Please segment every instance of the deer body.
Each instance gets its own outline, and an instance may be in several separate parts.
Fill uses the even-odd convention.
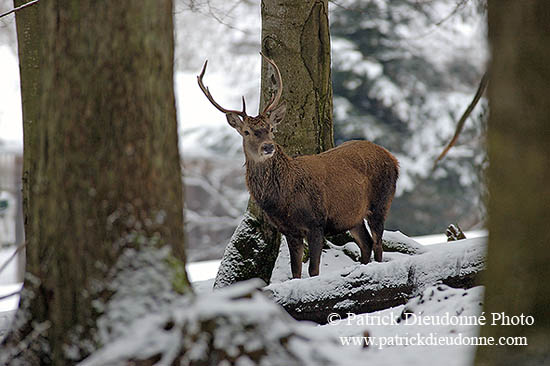
[[[397,160],[386,149],[367,141],[349,141],[340,146],[320,154],[292,158],[287,156],[278,144],[272,158],[258,163],[246,160],[246,180],[248,189],[252,197],[262,209],[275,227],[287,237],[291,252],[291,260],[293,276],[298,278],[301,274],[301,255],[303,251],[303,238],[307,239],[310,246],[310,263],[316,263],[310,270],[310,275],[318,274],[318,264],[324,236],[337,234],[350,229],[362,251],[362,263],[368,263],[374,242],[365,229],[363,220],[367,219],[376,239],[381,239],[385,219],[395,191],[395,185],[398,175]],[[382,254],[381,243],[377,240],[375,248],[375,259],[380,261]]]
[[[252,197],[279,231],[286,236],[290,253],[293,278],[300,278],[305,238],[309,245],[310,252],[309,275],[314,276],[319,274],[320,257],[325,235],[339,233],[349,229],[361,251],[361,263],[368,263],[373,249],[375,261],[382,261],[382,246],[381,241],[384,223],[394,195],[398,173],[398,163],[395,157],[385,149],[369,141],[350,141],[320,154],[295,157],[288,157],[279,145],[273,141],[273,128],[284,119],[286,108],[284,103],[278,104],[282,89],[282,82],[279,71],[273,61],[266,58],[276,71],[280,85],[277,93],[260,115],[253,117],[246,115],[243,97],[243,111],[226,110],[217,104],[202,83],[206,62],[198,79],[202,90],[214,105],[226,115],[229,124],[241,134],[246,160],[246,185]],[[364,218],[368,221],[372,236],[365,227]]]

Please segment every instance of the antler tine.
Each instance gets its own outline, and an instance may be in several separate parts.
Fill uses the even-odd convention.
[[[261,56],[267,60],[272,66],[274,68],[277,79],[278,87],[276,94],[272,95],[272,96],[269,102],[261,114],[265,114],[273,110],[278,104],[282,95],[283,86],[282,79],[279,68],[277,66],[273,60],[266,56],[261,52],[260,51]]]
[[[198,84],[200,88],[203,92],[209,101],[219,110],[223,113],[227,114],[228,113],[234,113],[242,116],[246,116],[246,112],[245,110],[246,106],[245,103],[244,96],[242,97],[243,105],[243,110],[241,111],[225,109],[215,101],[208,88],[203,83],[203,77],[206,71],[208,61],[206,59],[200,74],[197,77]]]

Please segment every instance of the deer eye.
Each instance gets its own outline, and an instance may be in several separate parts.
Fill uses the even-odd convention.
[[[247,136],[250,134],[248,130],[247,132],[245,129],[244,134]]]

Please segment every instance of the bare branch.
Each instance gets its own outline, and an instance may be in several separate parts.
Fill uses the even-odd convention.
[[[454,136],[443,151],[437,158],[434,163],[432,171],[436,166],[439,161],[445,157],[448,152],[454,145],[463,129],[466,120],[470,115],[473,110],[481,98],[486,88],[488,81],[489,77],[487,72],[485,72],[480,82],[479,86],[475,95],[472,101],[467,108],[461,117],[457,125]]]
[[[17,255],[26,245],[26,243],[23,243],[19,245],[14,252],[0,267],[0,273],[2,273],[8,265]]]
[[[41,0],[33,0],[20,6],[12,9],[4,13],[0,14],[0,18],[1,18],[15,12],[27,7],[31,6],[39,2]]]
[[[15,291],[5,295],[0,296],[0,301],[1,301],[8,298],[18,295],[21,293],[21,290],[17,290],[19,291]]]

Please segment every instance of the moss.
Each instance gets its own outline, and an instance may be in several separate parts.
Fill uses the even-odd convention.
[[[181,260],[170,254],[166,259],[166,261],[171,270],[172,274],[172,286],[175,291],[181,294],[192,292],[192,288],[188,279],[187,273],[185,267],[185,263]]]

